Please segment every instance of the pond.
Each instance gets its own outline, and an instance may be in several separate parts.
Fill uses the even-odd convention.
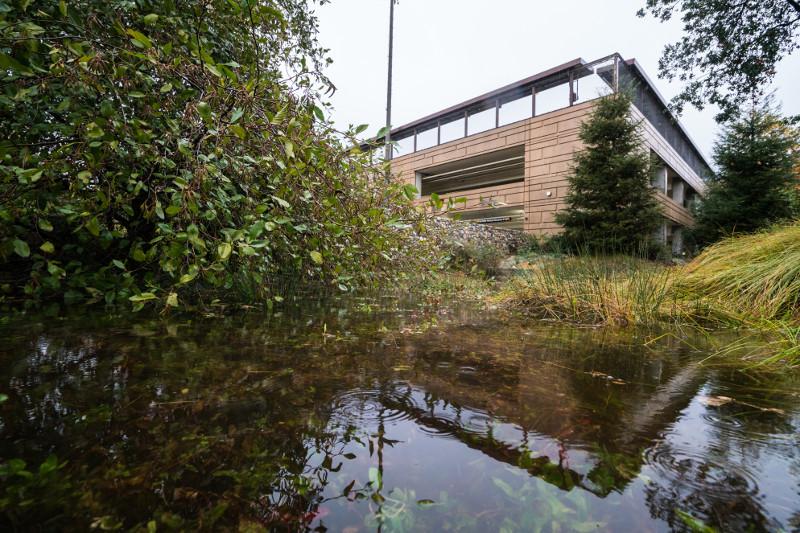
[[[685,333],[627,333],[505,318],[492,311],[469,305],[435,306],[397,300],[350,299],[288,305],[274,313],[192,319],[122,316],[26,317],[0,326],[0,477],[0,527],[5,530],[104,530],[379,531],[688,531],[795,530],[800,528],[800,380],[796,374],[744,371],[741,367],[703,364],[709,339]]]

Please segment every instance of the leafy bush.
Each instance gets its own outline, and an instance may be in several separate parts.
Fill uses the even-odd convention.
[[[385,185],[369,156],[349,147],[363,126],[342,135],[326,122],[319,94],[332,87],[320,71],[328,61],[316,38],[316,19],[304,0],[209,0],[189,3],[149,0],[42,0],[30,2],[0,2],[0,126],[5,134],[0,144],[0,295],[8,303],[58,300],[114,303],[132,301],[137,309],[149,302],[175,307],[217,299],[250,301],[271,298],[270,279],[286,276],[348,288],[382,279],[408,259],[403,228],[416,218],[399,186]]]

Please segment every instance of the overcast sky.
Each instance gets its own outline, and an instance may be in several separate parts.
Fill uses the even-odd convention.
[[[645,0],[401,0],[395,7],[395,37],[393,103],[393,125],[398,126],[578,57],[590,61],[618,51],[625,58],[636,58],[666,98],[671,98],[680,88],[657,77],[657,62],[664,45],[677,40],[682,33],[679,20],[664,25],[650,18],[640,19],[635,15]],[[317,8],[321,29],[320,39],[334,61],[327,73],[338,89],[332,98],[334,120],[340,125],[368,123],[373,135],[385,122],[389,0],[332,0],[330,4]],[[781,62],[776,83],[776,95],[786,114],[800,114],[800,53]],[[718,130],[712,108],[701,111],[689,108],[680,120],[708,157]]]

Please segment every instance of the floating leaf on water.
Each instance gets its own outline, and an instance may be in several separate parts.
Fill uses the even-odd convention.
[[[706,406],[713,407],[718,407],[735,401],[731,398],[726,396],[702,396],[698,398],[700,403]]]

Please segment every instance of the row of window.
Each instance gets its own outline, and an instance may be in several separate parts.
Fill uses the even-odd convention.
[[[609,72],[613,67],[613,59],[593,66],[586,67],[573,71],[571,84],[569,72],[565,72],[556,80],[543,80],[542,85],[533,89],[530,94],[505,102],[495,101],[494,106],[475,112],[465,111],[463,116],[439,123],[435,126],[416,132],[410,136],[397,140],[393,156],[398,157],[519,121],[544,114],[611,93],[613,78]]]

